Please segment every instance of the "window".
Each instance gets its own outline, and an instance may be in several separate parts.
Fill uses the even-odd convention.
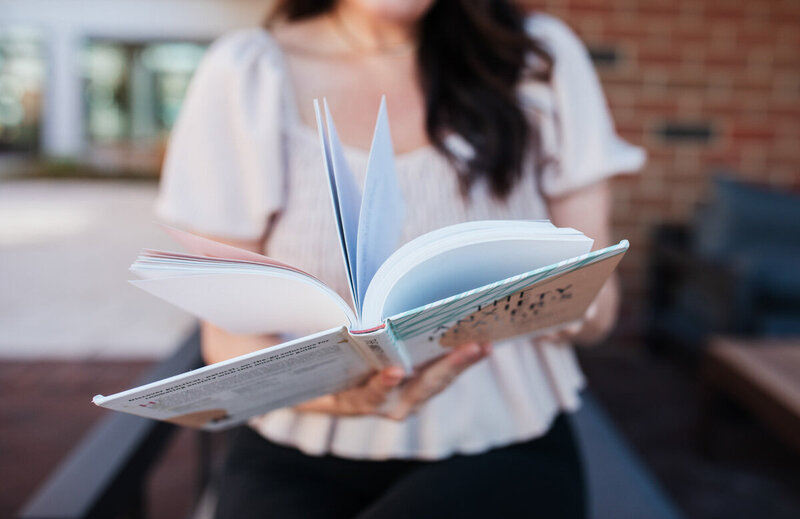
[[[44,51],[41,35],[38,30],[19,27],[0,27],[0,153],[15,152],[26,152],[35,153],[39,148],[39,141],[45,68]]]
[[[89,144],[161,142],[174,123],[190,79],[206,48],[204,44],[175,42],[137,43],[90,40],[84,48],[82,63],[85,92],[85,106],[87,135]]]

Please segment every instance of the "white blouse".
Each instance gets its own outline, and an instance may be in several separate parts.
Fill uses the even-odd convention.
[[[173,224],[197,232],[236,239],[255,239],[262,236],[271,214],[280,214],[267,242],[267,254],[315,275],[349,299],[323,169],[317,133],[300,120],[281,49],[265,29],[255,28],[228,35],[211,46],[194,77],[169,143],[156,210],[159,217]],[[570,344],[536,344],[520,339],[497,344],[491,356],[469,369],[403,423],[373,416],[343,417],[281,409],[250,420],[251,426],[272,441],[294,446],[313,456],[328,453],[344,457],[368,459],[404,458],[439,459],[455,453],[473,453],[542,435],[559,412],[576,410],[584,380]],[[524,83],[519,89],[521,103],[542,134],[543,150],[550,159],[538,184],[529,170],[504,204],[493,201],[485,184],[476,185],[466,200],[461,196],[454,168],[431,145],[396,156],[396,169],[407,207],[403,242],[440,227],[459,222],[483,219],[531,219],[548,217],[544,196],[559,196],[617,173],[635,171],[644,164],[644,151],[621,140],[615,132],[600,85],[585,48],[570,29],[552,16],[534,15],[526,21],[529,32],[548,47],[554,59],[552,84]],[[358,181],[363,184],[367,155],[363,150],[345,147],[346,157]]]

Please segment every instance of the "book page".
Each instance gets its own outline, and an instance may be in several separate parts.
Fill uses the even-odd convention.
[[[131,281],[132,284],[178,307],[231,333],[248,334],[285,333],[304,335],[338,326],[354,324],[355,317],[336,293],[323,285],[314,283],[304,276],[282,269],[273,269],[269,272],[225,272],[175,276]]]
[[[365,295],[370,282],[379,268],[397,248],[402,232],[405,215],[405,207],[394,164],[394,156],[385,97],[381,101],[369,155],[363,197],[359,219],[357,249],[357,284],[359,300],[363,305]]]
[[[206,268],[212,265],[230,269],[236,268],[266,271],[270,269],[286,270],[297,273],[322,284],[317,278],[299,269],[277,262],[254,261],[184,253],[180,253],[144,248],[140,253],[135,262],[131,265],[130,270],[143,278],[162,277],[169,276],[171,272],[177,275],[182,275],[176,267],[180,265],[186,266],[186,272],[192,273],[193,267],[201,265]],[[164,269],[164,276],[153,276],[148,273],[149,267],[156,264],[162,264],[169,267]]]
[[[314,104],[318,128],[322,145],[328,182],[333,206],[334,216],[338,230],[345,268],[356,313],[360,317],[360,303],[356,272],[357,266],[357,247],[359,216],[361,205],[361,192],[345,159],[343,150],[326,102],[324,100],[325,122],[324,126],[318,103],[315,99]]]
[[[192,254],[228,260],[246,261],[285,268],[311,276],[299,269],[261,254],[222,243],[188,232],[163,224],[158,224],[161,228],[181,245],[187,251]],[[162,253],[162,251],[150,251],[154,253]]]
[[[547,221],[504,221],[496,220],[461,223],[439,229],[423,235],[407,243],[387,260],[375,276],[365,296],[362,323],[365,327],[373,326],[388,317],[491,283],[587,253],[591,248],[593,240],[572,229],[557,228]]]
[[[110,396],[97,395],[93,401],[100,406],[145,417],[208,430],[220,430],[240,424],[252,417],[275,409],[300,403],[320,395],[336,392],[358,383],[373,370],[361,356],[344,328],[337,328],[198,369]]]

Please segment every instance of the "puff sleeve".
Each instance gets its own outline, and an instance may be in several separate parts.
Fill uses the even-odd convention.
[[[269,35],[261,29],[251,29],[228,35],[215,42],[206,53],[191,82],[167,148],[155,211],[160,219],[182,228],[211,235],[236,239],[257,239],[263,235],[270,215],[280,210],[285,189],[282,126],[283,106],[281,93],[283,85],[279,56]]]
[[[616,174],[634,172],[642,167],[646,159],[644,150],[628,143],[617,135],[600,83],[587,50],[580,40],[568,26],[552,16],[538,14],[527,18],[526,25],[527,32],[548,49],[553,59],[553,67],[551,81],[553,130],[554,138],[553,166],[543,169],[540,186],[544,194],[550,197],[557,197]]]

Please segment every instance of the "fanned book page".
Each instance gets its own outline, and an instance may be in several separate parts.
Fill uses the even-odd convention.
[[[358,297],[363,309],[364,299],[368,288],[377,271],[396,249],[401,236],[404,222],[405,208],[394,165],[394,157],[385,98],[382,98],[369,156],[359,221],[357,252],[358,259],[357,263]]]
[[[324,102],[324,124],[318,101],[314,100],[314,105],[320,139],[323,150],[323,165],[325,169],[332,202],[333,215],[337,225],[345,269],[349,283],[352,300],[356,315],[360,315],[360,302],[358,297],[357,258],[356,250],[358,241],[359,215],[361,208],[361,194],[355,179],[348,165],[332,118],[326,102]]]
[[[356,315],[362,316],[364,298],[371,280],[382,264],[395,250],[401,235],[404,222],[405,208],[394,165],[394,157],[385,98],[381,100],[369,155],[363,195],[359,189],[357,183],[347,163],[327,102],[323,100],[324,118],[319,103],[315,101],[315,110],[325,168],[346,271],[349,282]]]

